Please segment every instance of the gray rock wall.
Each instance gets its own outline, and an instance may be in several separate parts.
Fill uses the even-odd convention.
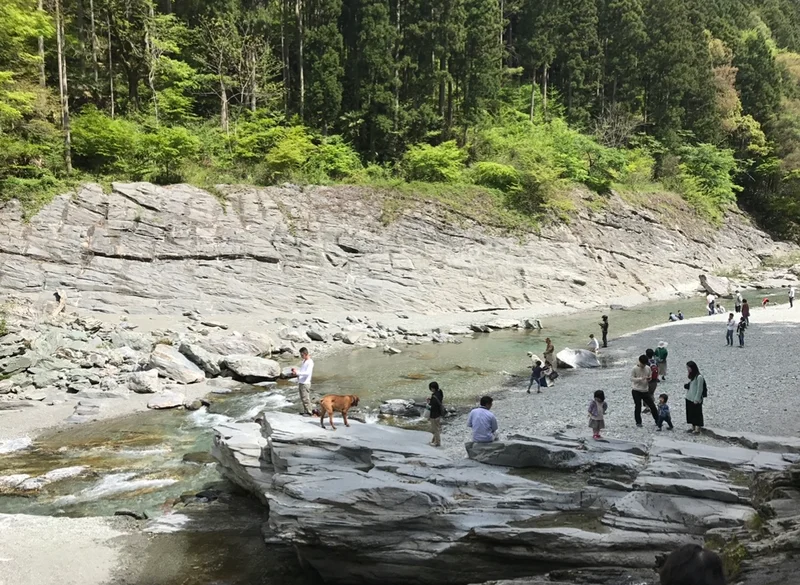
[[[0,288],[17,292],[50,294],[59,287],[67,291],[71,304],[100,311],[173,314],[190,308],[212,312],[245,312],[292,307],[314,311],[347,310],[443,312],[566,304],[577,307],[624,298],[662,297],[680,290],[695,290],[699,274],[723,267],[751,268],[759,264],[758,254],[774,251],[774,243],[737,214],[729,217],[722,229],[713,230],[684,213],[680,221],[636,210],[614,197],[605,211],[591,217],[584,215],[568,224],[545,228],[539,236],[509,237],[462,217],[457,225],[437,206],[421,203],[388,226],[381,223],[383,195],[356,187],[270,188],[227,187],[227,207],[206,192],[186,185],[115,184],[110,195],[94,184],[58,198],[25,224],[15,201],[0,209]]]

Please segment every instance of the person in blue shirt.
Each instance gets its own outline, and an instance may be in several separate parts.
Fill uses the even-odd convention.
[[[467,426],[472,429],[473,442],[482,443],[491,443],[497,439],[498,424],[495,416],[490,410],[494,400],[489,396],[483,396],[480,400],[480,406],[472,410],[468,417]]]
[[[531,392],[531,388],[535,382],[537,385],[537,393],[541,393],[541,388],[547,386],[546,377],[545,379],[544,369],[540,360],[537,360],[534,364],[527,392],[529,395]]]
[[[668,395],[663,393],[659,395],[658,412],[658,419],[657,423],[658,427],[657,431],[661,431],[665,421],[668,425],[669,431],[674,428],[672,423],[670,409],[667,403],[668,401]]]

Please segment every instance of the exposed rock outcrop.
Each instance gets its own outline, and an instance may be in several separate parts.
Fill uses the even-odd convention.
[[[733,265],[744,270],[760,265],[759,255],[774,253],[779,247],[739,215],[729,215],[722,229],[715,230],[695,219],[688,210],[660,224],[655,210],[643,222],[642,213],[614,196],[600,214],[584,212],[568,224],[544,227],[538,235],[507,237],[463,217],[455,226],[444,209],[428,203],[411,207],[389,226],[382,222],[382,194],[356,187],[268,188],[220,187],[227,200],[225,207],[209,193],[186,185],[160,187],[145,183],[115,183],[109,195],[97,184],[57,198],[27,223],[15,201],[0,208],[0,288],[27,294],[64,289],[70,305],[106,312],[179,314],[192,308],[212,313],[247,312],[301,305],[310,311],[347,310],[442,312],[521,308],[537,304],[580,306],[620,298],[626,302],[696,290],[698,274]],[[653,270],[640,251],[658,249],[660,270]],[[207,350],[221,355],[250,352],[206,346]]]
[[[270,507],[269,525],[276,536],[295,547],[302,561],[313,567],[330,583],[402,582],[460,584],[540,575],[555,568],[608,572],[606,583],[620,583],[621,568],[643,575],[655,565],[656,558],[687,542],[700,542],[708,532],[741,531],[757,516],[750,490],[734,481],[743,474],[787,474],[796,456],[737,447],[725,448],[658,438],[652,447],[621,441],[588,443],[577,437],[512,437],[509,442],[467,447],[472,456],[493,464],[520,466],[513,475],[506,468],[467,460],[453,460],[427,444],[430,434],[377,425],[354,424],[336,431],[324,430],[312,421],[288,414],[263,413],[261,429],[253,423],[218,426],[213,451],[226,476],[252,492]]]

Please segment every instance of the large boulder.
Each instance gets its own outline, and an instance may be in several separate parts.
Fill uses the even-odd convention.
[[[392,399],[383,402],[379,408],[379,414],[387,416],[393,416],[413,418],[419,418],[424,410],[416,405],[413,400],[399,399]]]
[[[557,358],[559,367],[572,368],[593,368],[600,367],[600,363],[596,354],[588,350],[582,349],[574,349],[566,348],[557,353]]]
[[[732,297],[731,284],[729,279],[725,277],[720,277],[703,274],[700,274],[699,278],[702,289],[708,293],[719,297],[730,298]]]
[[[194,343],[189,343],[183,342],[179,348],[179,352],[188,358],[192,362],[198,366],[209,376],[213,377],[219,375],[221,370],[219,365],[224,356],[206,350],[200,344]]]
[[[184,384],[188,384],[201,381],[205,379],[205,374],[199,367],[190,361],[174,347],[166,344],[159,344],[154,349],[150,356],[149,365],[150,369],[156,369],[163,376]]]
[[[248,383],[254,383],[262,381],[271,381],[280,378],[282,373],[282,369],[279,363],[274,360],[246,355],[229,355],[224,357],[220,365],[223,370],[229,372],[235,378]]]
[[[492,330],[506,329],[517,328],[520,326],[520,321],[515,319],[509,319],[499,318],[494,320],[487,323],[486,324],[487,327]]]
[[[353,345],[359,342],[364,336],[366,332],[362,330],[355,330],[349,331],[342,332],[341,341],[346,344]]]
[[[279,345],[271,336],[265,333],[253,331],[248,331],[244,333],[237,332],[227,333],[215,333],[199,340],[197,344],[208,352],[224,356],[229,355],[249,355],[253,356],[270,355],[278,349]]]
[[[152,394],[160,391],[161,387],[158,371],[156,369],[131,373],[128,377],[127,384],[129,389],[135,393],[144,394]]]

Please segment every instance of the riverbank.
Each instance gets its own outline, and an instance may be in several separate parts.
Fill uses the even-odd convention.
[[[685,405],[686,361],[696,361],[707,381],[709,394],[704,404],[705,426],[731,431],[781,436],[800,436],[800,423],[794,407],[797,384],[800,379],[800,306],[790,310],[787,303],[753,310],[744,348],[726,346],[725,338],[727,314],[702,317],[656,326],[612,340],[608,349],[601,351],[600,358],[605,367],[595,369],[563,370],[555,385],[537,394],[526,394],[528,378],[519,378],[508,385],[486,389],[486,395],[497,391],[500,398],[492,405],[503,436],[517,434],[551,434],[567,430],[590,438],[586,410],[595,390],[603,390],[609,407],[604,437],[649,442],[657,435],[672,435],[681,440],[712,443],[717,441],[706,435],[686,434]],[[668,393],[675,431],[657,431],[651,417],[643,413],[643,428],[635,427],[630,386],[630,373],[639,355],[649,348],[655,348],[660,341],[667,341],[669,351],[667,380],[659,384],[656,394]],[[454,456],[465,456],[463,443],[471,439],[465,424],[466,417],[457,417],[446,421],[443,433],[445,450]]]

